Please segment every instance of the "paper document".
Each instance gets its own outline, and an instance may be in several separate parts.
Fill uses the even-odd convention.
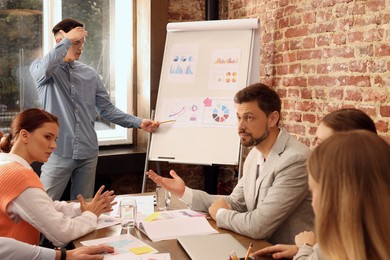
[[[186,209],[181,210],[174,210],[170,211],[156,212],[150,215],[142,220],[138,223],[138,228],[148,236],[153,242],[158,241],[172,239],[176,239],[177,237],[193,235],[202,235],[218,233],[210,224],[203,213],[199,213],[192,210]]]
[[[99,229],[115,225],[120,224],[120,222],[118,218],[115,218],[105,214],[101,214],[98,219],[96,229]]]
[[[103,259],[134,259],[128,257],[133,256],[144,256],[157,253],[158,251],[140,240],[129,234],[125,235],[113,236],[109,237],[91,240],[83,241],[80,243],[86,246],[97,245],[106,245],[114,247],[114,253],[105,255]],[[125,258],[116,258],[122,255],[128,256]],[[136,259],[150,259],[148,258],[133,258]]]

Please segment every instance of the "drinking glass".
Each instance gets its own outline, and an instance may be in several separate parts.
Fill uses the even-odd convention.
[[[157,186],[156,189],[156,205],[157,211],[164,211],[168,209],[170,202],[171,194],[164,188],[160,186]]]
[[[134,227],[136,223],[137,211],[137,204],[135,199],[133,198],[125,198],[120,201],[119,205],[120,213],[121,224],[122,228],[126,228],[129,232],[129,228],[133,228]]]

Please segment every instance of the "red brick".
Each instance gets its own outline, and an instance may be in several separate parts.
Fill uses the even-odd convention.
[[[380,109],[380,115],[383,117],[390,117],[390,106],[381,106]]]
[[[362,42],[364,39],[364,32],[358,31],[360,32],[352,32],[348,33],[348,41],[351,42]]]
[[[289,74],[297,74],[301,72],[301,64],[299,63],[297,64],[295,64],[289,65]]]
[[[291,38],[303,36],[307,36],[308,34],[308,27],[306,26],[302,26],[298,28],[290,28],[286,30],[285,34],[284,34],[286,38]]]
[[[327,63],[323,64],[321,64],[317,65],[317,73],[320,74],[328,74],[331,70],[332,72],[332,65]]]
[[[330,10],[325,10],[318,8],[319,9],[315,9],[317,10],[316,19],[317,23],[326,22],[330,21],[331,19],[332,21],[332,13],[328,11]]]
[[[282,59],[284,63],[288,63],[293,62],[297,60],[296,56],[296,52],[288,52],[290,53],[286,53],[282,55]]]
[[[276,91],[278,94],[280,98],[285,98],[286,96],[287,90],[285,89],[279,89],[281,88],[277,89]]]
[[[360,15],[365,14],[365,4],[364,6],[363,2],[353,2],[351,4],[353,3],[353,6],[351,10],[351,14],[354,15]]]
[[[348,12],[348,6],[344,5],[339,5],[337,6],[336,6],[333,12],[335,17],[338,18],[344,17]]]
[[[335,26],[335,31],[340,31],[349,32],[351,27],[353,26],[353,19],[349,18],[345,18],[347,19],[342,19],[338,21],[338,22]]]
[[[286,125],[284,126],[288,132],[292,134],[305,135],[305,127],[302,125]]]
[[[368,30],[365,34],[365,42],[374,42],[381,41],[383,39],[384,35],[384,30],[380,28],[375,28],[377,29]]]
[[[332,40],[334,44],[339,45],[345,44],[346,42],[346,37],[344,33],[336,33],[338,34],[334,34],[332,37]]]
[[[388,133],[389,129],[389,123],[382,120],[378,120],[380,121],[377,121],[375,125],[376,125],[376,128],[379,133]],[[388,143],[389,141],[389,136],[385,137],[385,139],[386,139]]]
[[[314,48],[315,46],[315,39],[311,37],[307,37],[305,38],[304,38],[303,42],[303,46],[305,49]]]
[[[288,0],[280,0],[279,3],[280,7],[286,6],[291,2]]]
[[[345,100],[358,101],[362,101],[362,96],[361,91],[357,90],[346,90],[345,93]]]
[[[373,46],[371,44],[369,45],[360,47],[360,46],[355,47],[356,55],[357,57],[362,56],[367,56],[372,57],[374,54]]]
[[[368,16],[358,16],[354,17],[353,24],[353,26],[359,27],[358,26],[366,27],[370,25],[377,25],[382,23],[380,20],[380,16],[372,14]]]
[[[300,40],[293,40],[289,42],[289,49],[291,50],[295,50],[302,49],[302,41]]]
[[[363,60],[359,60],[361,61],[351,61],[349,65],[349,70],[352,72],[359,72],[363,73],[367,71],[367,61]]]
[[[322,76],[318,77],[310,76],[308,78],[308,86],[315,86],[326,87],[324,86],[332,87],[339,86],[340,84],[339,82],[336,78],[328,76]]]
[[[317,128],[318,127],[309,127],[309,129],[308,133],[313,136],[315,135]]]
[[[264,33],[262,36],[262,42],[264,43],[268,43],[273,41],[273,34],[271,33]]]
[[[316,71],[316,66],[312,64],[302,64],[302,72],[306,74],[313,73],[317,72]]]
[[[354,49],[351,47],[347,46],[343,46],[343,47],[334,48],[330,49],[325,49],[323,52],[323,57],[326,58],[336,57],[341,58],[339,57],[348,58],[353,58],[354,56]]]
[[[307,24],[311,24],[316,22],[316,16],[314,10],[313,12],[305,13],[303,16],[303,22]]]
[[[285,110],[295,110],[296,105],[296,101],[288,100],[284,100],[283,102],[283,106]]]
[[[289,19],[285,17],[280,19],[279,20],[279,28],[284,28],[289,26]]]
[[[341,86],[349,86],[366,87],[370,87],[370,76],[340,76],[338,78]]]
[[[322,46],[329,46],[329,45],[331,41],[331,39],[330,35],[319,35],[316,40],[317,46],[321,47]]]
[[[301,98],[304,99],[312,99],[312,95],[311,91],[306,88],[302,89],[300,89],[301,94]]]
[[[300,60],[307,60],[318,59],[322,58],[322,51],[320,50],[305,50],[301,51],[298,51],[297,55],[297,59]]]
[[[298,122],[302,122],[302,117],[301,113],[293,112],[292,112],[288,114],[288,120],[291,121]]]
[[[343,89],[338,88],[334,88],[329,90],[329,98],[333,99],[342,100],[344,96],[344,92]]]
[[[368,71],[372,73],[384,73],[388,71],[387,64],[385,60],[373,60],[375,61],[370,61],[367,63]]]
[[[304,112],[311,111],[315,111],[316,109],[316,103],[312,101],[300,101],[302,102],[297,102],[297,109],[300,111],[306,111]]]
[[[316,89],[314,92],[314,98],[319,99],[324,99],[326,98],[326,94],[324,90],[322,89]]]
[[[390,56],[390,45],[384,45],[384,44],[379,47],[375,47],[375,56]]]
[[[330,23],[328,24],[317,24],[310,30],[310,34],[317,34],[329,32],[335,32],[335,30],[336,24]]]
[[[386,7],[385,0],[367,0],[367,9],[370,11],[374,12],[384,10]]]
[[[298,86],[303,87],[307,85],[307,81],[306,78],[302,77],[293,77],[289,78],[285,77],[284,79],[283,77],[283,86],[287,86],[285,87],[292,86]]]
[[[292,16],[291,15],[289,24],[291,27],[299,25],[302,23],[302,18],[300,16],[294,15],[296,16]]]
[[[302,117],[303,122],[316,123],[316,116],[313,114],[305,114],[307,113],[303,114],[303,119]]]
[[[299,98],[299,90],[295,88],[288,88],[287,91],[287,97]]]
[[[276,66],[276,74],[279,75],[284,75],[288,74],[288,65],[282,65],[280,66]]]
[[[293,5],[288,5],[290,6],[285,7],[284,11],[284,15],[287,16],[288,16],[299,13],[298,11],[297,13],[297,7]]]
[[[349,68],[348,64],[344,63],[336,63],[338,64],[334,64],[333,67],[333,73],[336,72],[347,72]]]

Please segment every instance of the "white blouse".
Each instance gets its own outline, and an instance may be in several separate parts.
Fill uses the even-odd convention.
[[[22,219],[30,224],[40,231],[49,240],[56,246],[64,246],[73,240],[78,238],[92,231],[96,228],[97,221],[97,217],[94,213],[87,211],[81,213],[80,203],[68,203],[64,201],[54,201],[42,190],[38,188],[28,188],[8,205],[7,211],[11,219],[16,223]],[[31,170],[31,166],[22,158],[14,154],[8,154],[0,153],[0,164],[10,162],[16,162]]]

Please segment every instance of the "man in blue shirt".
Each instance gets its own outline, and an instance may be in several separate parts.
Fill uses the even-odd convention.
[[[87,32],[81,22],[73,19],[65,19],[54,26],[52,31],[57,44],[54,49],[41,59],[37,59],[31,64],[30,71],[35,82],[43,108],[59,117],[60,127],[57,143],[58,147],[42,167],[41,180],[49,196],[54,200],[60,200],[70,178],[72,182],[70,199],[76,199],[79,193],[88,198],[93,196],[97,161],[98,157],[98,142],[94,124],[97,111],[103,119],[128,128],[140,128],[148,132],[153,132],[160,124],[149,119],[144,119],[127,114],[114,106],[111,102],[108,94],[96,70],[78,61],[82,52]]]

